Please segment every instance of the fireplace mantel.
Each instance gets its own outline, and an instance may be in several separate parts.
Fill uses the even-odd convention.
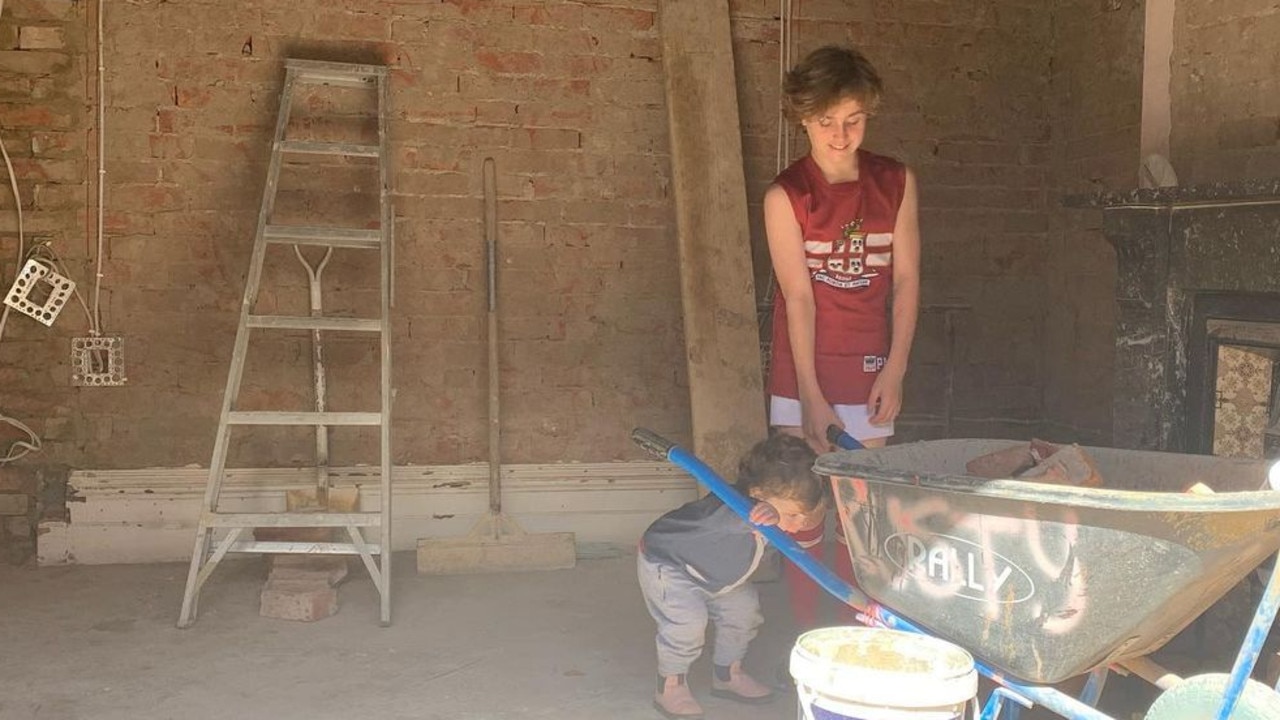
[[[1280,178],[1270,178],[1187,186],[1136,189],[1124,192],[1102,192],[1069,196],[1064,199],[1064,206],[1071,208],[1098,208],[1106,210],[1131,209],[1177,209],[1203,207],[1207,205],[1227,207],[1280,203]]]
[[[1264,303],[1280,297],[1280,178],[1198,186],[1147,189],[1069,197],[1064,201],[1068,207],[1102,209],[1104,235],[1117,251],[1117,328],[1113,414],[1114,442],[1119,447],[1195,452],[1200,446],[1200,439],[1188,436],[1199,424],[1188,422],[1190,386],[1199,386],[1187,361],[1204,353],[1190,345],[1204,340],[1193,336],[1194,323],[1204,321],[1206,302],[1196,311],[1197,298],[1220,298],[1225,294]],[[1253,318],[1280,323],[1280,317]]]

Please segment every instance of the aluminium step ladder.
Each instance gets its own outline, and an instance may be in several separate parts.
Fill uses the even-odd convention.
[[[393,270],[393,219],[391,207],[387,118],[389,88],[387,67],[289,59],[251,258],[202,508],[200,513],[178,626],[187,628],[196,620],[199,591],[222,559],[230,552],[359,555],[380,595],[380,620],[383,627],[390,624],[391,526],[391,413],[390,318]],[[380,509],[376,512],[307,512],[228,513],[219,511],[219,498],[226,475],[231,426],[313,426],[316,432],[317,494],[326,499],[328,487],[328,427],[373,425],[380,428]],[[291,154],[376,158],[379,187],[379,225],[377,229],[272,224],[283,156]],[[310,330],[316,395],[314,412],[236,410],[251,331]],[[285,139],[295,92],[308,84],[367,89],[377,95],[377,144]],[[332,412],[325,409],[325,373],[320,334],[329,331],[377,334],[380,341],[380,409],[375,412]],[[320,275],[334,248],[379,251],[380,316],[375,318],[325,317],[320,311]],[[298,258],[306,268],[311,289],[311,312],[309,316],[255,315],[267,249],[270,244],[292,245]],[[294,542],[241,539],[245,529],[264,528],[345,528],[349,542]],[[313,268],[298,246],[323,247],[325,257]],[[377,527],[378,539],[373,543],[363,533]]]

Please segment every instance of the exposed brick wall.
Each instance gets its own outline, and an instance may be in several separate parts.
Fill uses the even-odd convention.
[[[1059,202],[1062,196],[1104,189],[1125,190],[1136,187],[1140,141],[1143,49],[1143,9],[1140,2],[1100,3],[1090,0],[1062,0],[1054,10],[1053,71],[1050,80],[1048,113],[1053,135],[1052,194],[1050,205],[1050,247],[1045,262],[1048,297],[1045,320],[1043,434],[1055,439],[1107,445],[1111,438],[1111,407],[1115,333],[1115,252],[1100,233],[1101,216],[1097,211],[1063,210]]]
[[[1236,179],[1280,176],[1280,60],[1280,6],[1273,0],[1178,0],[1175,7],[1171,86],[1171,160],[1182,185]]]
[[[0,16],[0,136],[11,159],[22,203],[25,250],[46,241],[62,256],[78,281],[90,280],[83,272],[92,237],[84,210],[89,190],[91,141],[86,78],[86,5],[68,0],[7,0]],[[84,334],[88,326],[85,314],[74,301],[66,306],[53,332],[16,311],[10,313],[0,343],[0,413],[28,424],[43,437],[55,456],[30,454],[24,462],[55,462],[60,444],[77,445],[81,436],[97,432],[77,415],[78,395],[67,387],[68,336]],[[0,293],[7,293],[18,268],[18,219],[7,170],[0,165]],[[0,422],[0,449],[27,436]],[[9,518],[11,530],[17,521]]]
[[[625,431],[642,423],[681,438],[688,430],[655,2],[397,2],[242,3],[234,14],[215,2],[108,5],[107,22],[108,243],[104,329],[125,336],[130,385],[119,389],[66,391],[65,338],[84,331],[67,318],[52,331],[27,327],[19,332],[44,348],[23,371],[47,373],[21,411],[47,436],[49,457],[78,466],[170,465],[207,462],[261,188],[284,57],[294,55],[392,65],[398,255],[395,364],[398,462],[448,463],[484,457],[483,276],[479,165],[485,154],[497,157],[501,203],[504,412],[508,461],[595,460],[634,456]],[[1048,24],[1030,2],[990,2],[964,12],[946,3],[888,4],[800,3],[795,37],[801,52],[828,40],[861,44],[886,74],[891,92],[870,145],[916,165],[924,189],[926,303],[964,301],[975,308],[957,334],[956,406],[957,433],[1004,434],[1006,418],[1023,425],[1039,416],[1037,316],[1043,303],[1033,259],[1042,245],[1047,131],[1039,120]],[[777,46],[773,2],[732,3],[750,197],[755,204],[774,171]],[[64,115],[80,136],[60,148],[68,163],[40,162],[42,174],[71,164],[82,184],[91,108],[83,91],[92,85],[89,7],[63,3],[63,29],[28,36],[66,41],[71,64],[53,74],[78,94]],[[286,337],[251,354],[244,395],[245,407],[306,404],[306,373],[283,377],[287,369],[305,369],[305,337]],[[926,315],[905,428],[938,432],[941,323]],[[311,448],[306,434],[281,431],[236,441],[233,462],[306,463]],[[352,259],[329,267],[325,278],[341,289],[325,300],[334,309],[358,307],[369,263]],[[269,274],[268,308],[301,308],[304,275],[286,255]],[[321,205],[328,212],[369,210],[371,185],[351,169],[322,176],[343,200]],[[371,387],[331,369],[333,408],[348,409],[369,398]],[[368,346],[338,340],[329,347],[331,364],[373,361]],[[81,216],[65,255],[85,258],[84,221],[92,207],[69,199]],[[995,353],[1008,324],[1026,328],[1020,349]],[[369,449],[368,435],[336,435],[334,453]],[[281,211],[305,209],[304,196],[286,194]],[[45,107],[34,94],[21,104],[27,113]],[[51,3],[11,4],[33,14]],[[319,100],[303,109],[333,109]],[[45,426],[60,411],[68,419]]]
[[[391,65],[398,272],[394,351],[397,463],[454,463],[485,457],[484,280],[480,162],[494,155],[499,171],[505,458],[509,463],[637,458],[625,435],[641,423],[683,440],[689,432],[656,0],[514,0],[241,2],[232,14],[221,1],[192,1],[107,4],[108,248],[103,301],[104,328],[125,336],[129,386],[68,390],[67,341],[86,327],[74,308],[51,330],[12,318],[3,343],[2,409],[30,422],[47,440],[45,460],[85,468],[207,463],[261,191],[285,56],[384,63]],[[1089,357],[1105,356],[1110,289],[1105,246],[1091,241],[1083,251],[1071,219],[1054,215],[1057,195],[1097,176],[1124,185],[1123,155],[1139,94],[1132,78],[1133,9],[1108,14],[1094,2],[1064,0],[1048,13],[1040,0],[796,3],[795,40],[799,54],[828,41],[858,43],[884,73],[889,93],[867,145],[911,163],[921,180],[925,310],[908,385],[901,436],[1026,436],[1045,420],[1103,434],[1106,397],[1089,366],[1063,363],[1066,340],[1078,333]],[[20,166],[30,232],[51,236],[83,282],[92,245],[92,4],[53,0],[8,0],[0,26],[0,71],[26,84],[4,94],[2,132]],[[776,170],[777,2],[732,0],[733,28],[753,250],[766,279],[758,201]],[[253,348],[243,398],[248,407],[307,404],[307,339],[299,334]],[[281,194],[281,213],[368,217],[375,185],[355,167],[329,167],[321,174],[294,173],[292,188],[337,191],[338,199],[319,203],[300,190]],[[369,408],[374,351],[363,341],[336,340],[329,345],[333,409]],[[281,431],[235,442],[234,463],[306,464],[311,456],[308,435]],[[367,306],[371,263],[350,255],[326,269],[326,307],[339,312]],[[264,308],[287,312],[305,309],[305,276],[291,256],[274,256]],[[313,99],[300,105],[312,132],[333,131],[318,115],[354,109],[351,99]],[[335,435],[334,458],[373,459],[369,434]],[[2,212],[0,262],[11,262],[12,212]],[[1100,65],[1120,67],[1121,77],[1097,86]],[[365,370],[363,382],[337,369],[350,362]]]

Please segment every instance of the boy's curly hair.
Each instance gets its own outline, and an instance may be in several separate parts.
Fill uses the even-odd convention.
[[[767,439],[756,444],[739,462],[737,487],[743,494],[756,497],[796,500],[809,510],[815,509],[826,500],[829,492],[827,482],[812,469],[817,456],[804,439],[782,433],[776,433]]]
[[[880,76],[865,56],[853,48],[828,45],[814,50],[785,75],[782,87],[783,112],[787,119],[797,123],[817,115],[846,99],[856,99],[866,112],[875,113],[884,91]]]

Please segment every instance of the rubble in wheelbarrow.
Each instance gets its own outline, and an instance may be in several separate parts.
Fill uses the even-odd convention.
[[[1093,461],[1084,450],[1077,445],[1061,446],[1034,438],[1026,446],[1018,446],[986,454],[966,462],[966,472],[973,476],[993,479],[1014,478],[1036,482],[1094,488],[1102,487],[1104,483]]]
[[[1018,475],[1018,478],[1036,482],[1071,485],[1080,487],[1095,488],[1103,487],[1104,483],[1091,458],[1077,444],[1062,448],[1030,469]]]
[[[992,479],[1011,478],[1033,467],[1039,462],[1058,451],[1059,446],[1044,441],[1032,439],[1031,443],[993,452],[971,459],[966,465],[966,473],[972,476]]]

